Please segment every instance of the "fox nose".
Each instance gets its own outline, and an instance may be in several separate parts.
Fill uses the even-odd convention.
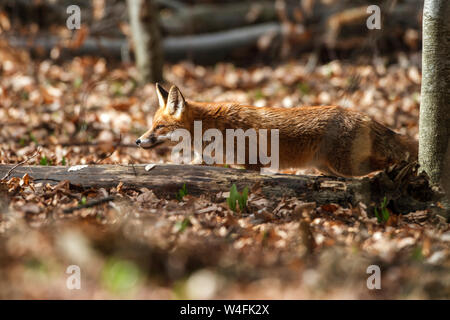
[[[139,139],[138,138],[135,142],[137,146],[138,144],[138,147],[141,143],[141,140]]]

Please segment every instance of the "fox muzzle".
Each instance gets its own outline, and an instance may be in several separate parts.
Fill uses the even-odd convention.
[[[152,148],[165,142],[166,141],[170,140],[170,135],[158,136],[156,136],[153,134],[148,137],[149,138],[145,138],[141,137],[135,141],[138,146],[143,148],[146,149]]]

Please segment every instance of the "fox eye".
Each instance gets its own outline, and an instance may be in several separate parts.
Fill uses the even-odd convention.
[[[154,130],[157,130],[162,128],[166,126],[162,125],[157,125]]]

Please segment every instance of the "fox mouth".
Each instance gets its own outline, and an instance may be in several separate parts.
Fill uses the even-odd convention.
[[[150,149],[152,149],[164,143],[166,141],[157,141],[151,145],[141,146],[143,145],[137,145],[140,147],[147,150]]]

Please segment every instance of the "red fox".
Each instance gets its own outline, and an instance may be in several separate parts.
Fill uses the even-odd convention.
[[[237,103],[208,103],[186,100],[175,85],[168,92],[157,83],[156,90],[159,102],[159,108],[154,115],[152,128],[135,141],[137,145],[144,148],[150,148],[169,140],[172,132],[177,129],[185,129],[194,135],[194,121],[202,120],[202,133],[209,129],[216,128],[225,135],[226,129],[253,129],[257,131],[263,129],[279,129],[279,168],[302,168],[313,167],[326,174],[345,177],[362,176],[374,171],[381,170],[391,165],[405,160],[412,161],[417,158],[417,143],[408,137],[398,134],[376,121],[363,114],[336,106],[314,106],[286,108],[259,107],[242,105]],[[261,163],[253,164],[245,162],[246,169],[259,169],[265,165]],[[249,147],[246,143],[246,153],[248,156]]]

